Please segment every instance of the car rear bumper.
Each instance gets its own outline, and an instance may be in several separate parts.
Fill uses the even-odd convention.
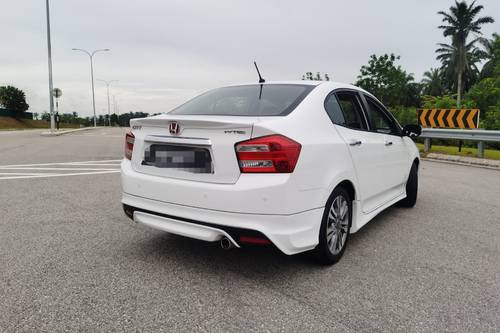
[[[124,159],[121,164],[121,176],[123,192],[141,197],[164,202],[211,210],[228,211],[245,214],[255,214],[270,215],[274,214],[287,215],[298,213],[324,206],[323,199],[325,195],[324,189],[316,188],[304,190],[300,188],[292,174],[241,174],[235,184],[221,184],[172,178],[142,173],[135,170],[129,160]]]
[[[319,230],[323,212],[323,207],[289,215],[255,214],[238,213],[192,207],[149,199],[123,192],[122,201],[125,211],[135,222],[144,224],[154,228],[189,237],[209,241],[216,241],[226,236],[237,246],[241,246],[240,237],[245,236],[266,238],[280,250],[284,253],[290,255],[312,249],[318,244]]]

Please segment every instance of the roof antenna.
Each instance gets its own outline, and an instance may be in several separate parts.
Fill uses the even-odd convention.
[[[254,65],[258,74],[259,78],[259,83],[265,83],[265,79],[263,79],[261,75],[258,67],[256,61],[254,61]]]

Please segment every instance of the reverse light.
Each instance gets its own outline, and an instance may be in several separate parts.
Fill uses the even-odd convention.
[[[125,158],[126,158],[130,160],[132,159],[132,154],[134,145],[135,137],[132,133],[133,132],[127,132],[125,136],[125,140],[124,153]]]
[[[269,135],[237,143],[235,148],[241,173],[292,173],[297,163],[301,148],[300,144],[282,135]]]

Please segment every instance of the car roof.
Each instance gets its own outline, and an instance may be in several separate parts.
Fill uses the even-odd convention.
[[[267,81],[261,84],[264,85],[283,84],[298,85],[323,86],[332,90],[342,88],[347,89],[351,89],[361,91],[366,93],[371,94],[363,89],[353,85],[339,82],[329,81],[323,81],[301,80],[286,80],[282,81]],[[257,82],[247,82],[243,83],[228,85],[228,87],[234,86],[251,85],[260,84]]]

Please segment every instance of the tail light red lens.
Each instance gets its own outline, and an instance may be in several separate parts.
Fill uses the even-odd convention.
[[[132,159],[132,154],[134,145],[135,137],[132,133],[133,132],[128,132],[125,137],[125,141],[124,154],[125,158],[126,158],[130,160]]]
[[[282,135],[270,135],[249,140],[237,143],[235,147],[241,173],[292,173],[296,165],[301,149],[300,144]]]

